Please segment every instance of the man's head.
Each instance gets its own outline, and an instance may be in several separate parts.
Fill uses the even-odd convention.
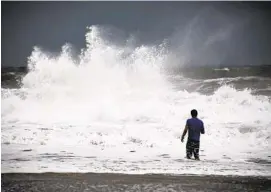
[[[197,110],[193,109],[192,111],[191,109],[191,116],[193,117],[197,117],[198,113]]]

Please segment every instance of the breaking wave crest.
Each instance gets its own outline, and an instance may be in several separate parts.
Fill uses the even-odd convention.
[[[180,136],[186,119],[190,116],[190,110],[196,108],[199,112],[199,117],[205,122],[206,134],[202,138],[202,146],[205,150],[206,158],[221,158],[226,155],[231,157],[246,158],[247,156],[241,154],[256,152],[252,155],[266,157],[266,152],[270,151],[270,147],[271,103],[268,97],[252,95],[249,89],[239,90],[227,85],[222,85],[211,95],[206,95],[195,92],[188,92],[184,90],[176,90],[168,80],[166,71],[169,59],[165,45],[151,46],[144,45],[137,47],[125,44],[117,45],[104,38],[102,31],[98,26],[92,26],[86,36],[86,47],[76,59],[71,56],[71,47],[67,45],[63,46],[62,51],[59,55],[55,56],[49,54],[36,47],[29,59],[28,67],[29,71],[23,79],[21,89],[2,89],[2,137],[2,142],[30,144],[54,146],[62,144],[91,146],[95,145],[98,149],[106,147],[111,148],[115,151],[122,150],[124,144],[144,147],[146,151],[156,146],[156,151],[167,150],[168,153],[175,154],[175,149],[179,144]],[[50,133],[39,131],[40,126],[53,129]],[[23,131],[26,126],[32,131]],[[36,132],[35,136],[31,132]]]

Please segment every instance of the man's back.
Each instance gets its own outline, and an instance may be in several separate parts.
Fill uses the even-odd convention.
[[[205,133],[204,126],[203,122],[199,119],[195,117],[188,119],[186,123],[186,124],[188,127],[188,140],[196,141],[200,141],[200,136],[201,132],[203,134]]]

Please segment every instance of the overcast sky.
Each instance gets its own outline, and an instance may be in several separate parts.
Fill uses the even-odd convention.
[[[223,58],[223,63],[238,64],[271,64],[271,49],[270,2],[251,2],[247,3],[243,2],[60,2],[2,2],[2,42],[1,46],[2,52],[2,66],[26,66],[27,62],[27,57],[30,56],[33,47],[37,45],[42,47],[49,51],[59,51],[66,42],[70,43],[77,49],[83,48],[85,44],[85,39],[86,27],[97,24],[102,25],[110,25],[128,34],[133,33],[138,35],[139,43],[152,43],[161,41],[166,38],[170,40],[173,49],[176,53],[183,51],[189,52],[190,55],[194,55],[193,60],[194,63],[198,62],[216,62],[218,58]],[[179,43],[186,41],[185,50],[178,50]]]

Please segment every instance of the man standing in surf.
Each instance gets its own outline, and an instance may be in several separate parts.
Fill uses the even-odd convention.
[[[193,109],[192,111],[191,109],[191,114],[192,118],[191,118],[186,121],[186,125],[182,135],[181,141],[183,142],[184,140],[184,138],[188,130],[188,138],[186,146],[186,155],[187,159],[191,159],[193,153],[196,160],[200,160],[199,157],[200,138],[200,134],[204,134],[205,132],[203,121],[197,118],[198,113],[197,110]]]

